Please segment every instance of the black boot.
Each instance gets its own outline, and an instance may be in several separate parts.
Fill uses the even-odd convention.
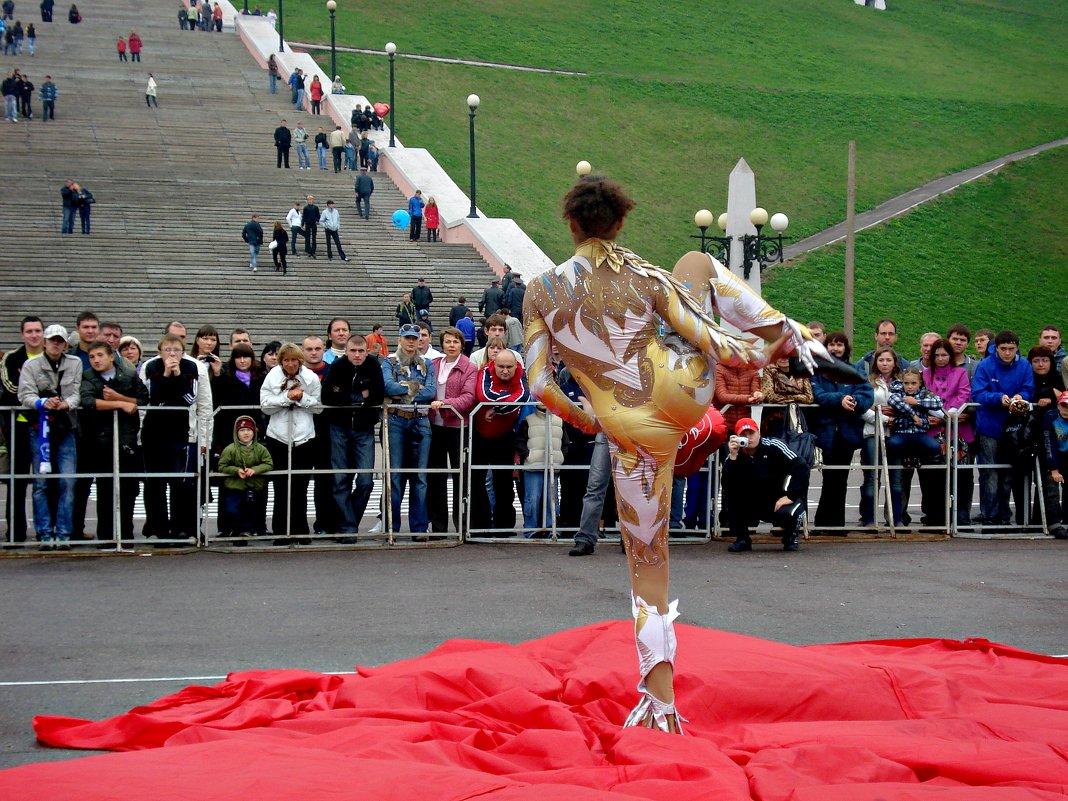
[[[782,541],[784,551],[798,551],[800,547],[799,542],[804,522],[804,516],[802,515],[797,518],[796,523],[792,531],[783,534]]]

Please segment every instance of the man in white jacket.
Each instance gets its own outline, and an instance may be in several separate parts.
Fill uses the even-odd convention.
[[[272,522],[274,533],[288,539],[275,539],[275,545],[308,544],[309,540],[292,540],[293,537],[306,537],[309,532],[307,516],[309,474],[286,475],[288,470],[310,470],[314,465],[314,448],[315,428],[313,415],[321,412],[321,386],[318,377],[304,365],[304,356],[301,347],[293,343],[284,343],[278,351],[278,365],[267,374],[260,392],[261,409],[269,417],[265,444],[273,459],[274,503]]]

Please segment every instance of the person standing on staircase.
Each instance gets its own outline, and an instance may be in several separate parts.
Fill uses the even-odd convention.
[[[302,221],[304,230],[305,244],[305,253],[312,258],[316,258],[317,240],[317,230],[321,217],[320,209],[315,205],[313,196],[307,196],[307,201],[302,213]]]
[[[259,221],[259,214],[253,214],[250,221],[244,227],[242,233],[243,240],[248,244],[249,250],[249,267],[252,272],[257,272],[257,260],[259,249],[263,242],[263,231]]]
[[[54,120],[55,99],[58,94],[58,89],[52,80],[50,75],[46,75],[45,82],[39,90],[39,96],[42,102],[42,120],[46,121],[50,119]]]
[[[326,209],[321,216],[321,220],[325,233],[326,243],[327,247],[328,259],[333,260],[333,255],[330,242],[332,242],[336,248],[339,256],[342,261],[348,262],[349,258],[345,254],[340,241],[339,234],[339,229],[340,217],[333,200],[328,200]]]
[[[43,0],[40,4],[42,22],[52,22],[54,5],[54,0]]]
[[[308,137],[308,134],[302,123],[298,123],[293,132],[292,138],[297,147],[298,169],[305,170],[310,169],[310,160],[306,142]]]
[[[276,164],[277,168],[282,168],[284,162],[285,169],[289,169],[289,153],[292,142],[292,136],[285,119],[282,119],[279,126],[274,130],[274,141],[277,152],[277,160]]]
[[[128,37],[130,56],[131,61],[140,63],[141,59],[140,55],[142,48],[142,41],[139,35],[135,31],[131,31]]]
[[[116,43],[118,58],[120,62],[128,62],[127,54],[127,45],[125,39],[120,35]]]
[[[409,237],[411,241],[419,241],[421,236],[421,232],[423,209],[425,204],[422,198],[421,190],[417,189],[413,197],[410,198],[408,204],[408,210],[410,217],[410,230]]]
[[[368,172],[366,167],[361,167],[359,174],[354,182],[354,187],[356,195],[355,207],[358,216],[362,216],[366,219],[369,219],[370,213],[370,198],[374,190],[374,183]]]
[[[328,142],[332,151],[334,172],[340,174],[342,167],[342,155],[345,144],[345,136],[339,124],[328,136]]]
[[[431,289],[426,286],[425,278],[419,277],[417,286],[412,288],[411,299],[417,310],[430,310],[434,297]]]
[[[148,82],[145,95],[146,107],[154,107],[158,109],[157,90],[157,85],[151,72],[148,75]]]
[[[293,208],[287,213],[286,222],[290,228],[290,238],[291,256],[297,256],[296,245],[298,236],[304,236],[304,232],[302,228],[302,214],[299,202],[293,202]]]

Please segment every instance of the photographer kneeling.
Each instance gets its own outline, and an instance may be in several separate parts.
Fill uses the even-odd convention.
[[[782,529],[783,551],[797,551],[805,514],[810,470],[807,464],[780,440],[772,437],[761,438],[759,427],[752,418],[743,418],[736,423],[735,434],[728,440],[728,455],[723,467],[723,492],[726,503],[729,532],[736,539],[728,548],[728,552],[737,553],[753,550],[749,527],[767,521]]]

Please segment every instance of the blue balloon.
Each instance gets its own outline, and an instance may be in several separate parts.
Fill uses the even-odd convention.
[[[392,215],[392,221],[395,227],[399,229],[405,229],[409,227],[410,221],[410,216],[408,212],[404,210],[397,210]]]

